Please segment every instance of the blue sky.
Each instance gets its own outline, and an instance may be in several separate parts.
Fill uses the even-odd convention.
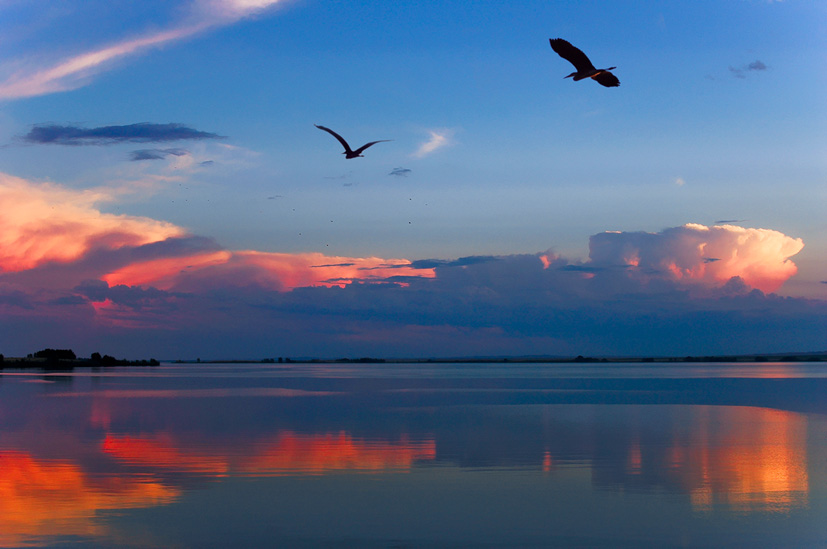
[[[600,294],[589,280],[610,276],[594,254],[603,233],[622,235],[610,243],[620,278],[634,277],[641,300],[659,279],[718,310],[727,309],[708,292],[720,291],[733,276],[772,302],[804,304],[822,327],[827,296],[827,154],[827,105],[824,100],[827,6],[817,1],[581,2],[326,2],[306,0],[210,0],[182,2],[31,2],[0,0],[0,167],[8,189],[5,200],[20,212],[37,203],[67,214],[65,221],[42,217],[38,226],[8,217],[0,282],[7,318],[48,324],[51,337],[71,343],[73,336],[60,319],[80,315],[95,326],[85,346],[111,340],[117,316],[124,349],[159,326],[146,316],[149,305],[85,295],[81,285],[96,280],[134,292],[166,292],[159,301],[239,287],[216,274],[196,290],[167,273],[165,281],[122,272],[135,257],[162,259],[164,243],[185,242],[194,249],[226,252],[221,261],[242,263],[262,303],[287,299],[304,287],[324,304],[323,287],[335,279],[354,293],[372,270],[391,261],[441,260],[427,276],[433,284],[421,293],[399,285],[415,301],[459,291],[448,283],[450,269],[483,269],[481,261],[459,266],[452,261],[477,255],[510,265],[525,255],[548,271],[540,255],[583,270],[590,301]],[[465,355],[483,335],[466,319],[445,320],[445,303],[434,303],[431,317],[366,325],[319,352],[393,352],[393,346],[364,343],[430,325],[466,331]],[[567,352],[575,348],[549,333],[522,336],[508,322],[526,303],[505,300],[486,327],[502,333],[502,344],[485,352]],[[548,38],[563,37],[585,51],[597,67],[617,66],[618,89],[564,78],[573,68],[550,49]],[[358,263],[363,271],[327,278],[308,276],[295,283],[266,257],[304,258],[309,274],[322,265]],[[129,126],[130,138],[42,142],[32,130],[49,126],[85,130]],[[478,286],[482,294],[510,295],[527,270],[506,271]],[[392,139],[366,150],[365,157],[346,161],[337,142],[313,124],[334,128],[355,147],[371,140]],[[645,343],[630,349],[608,337],[585,353],[646,352]],[[682,248],[698,236],[687,224],[717,238],[697,245],[720,250],[716,258]],[[179,340],[184,353],[218,337],[204,327]],[[44,237],[70,233],[85,225],[75,252]],[[791,327],[788,346],[827,347],[827,335],[798,341]],[[451,354],[452,348],[410,344],[407,354]],[[176,126],[202,137],[168,140],[158,136]],[[75,299],[74,313],[57,312],[42,304]],[[548,276],[538,290],[545,296],[562,288]],[[270,353],[262,333],[245,347]],[[327,313],[352,320],[353,309],[331,307]],[[289,321],[283,310],[261,319],[261,323]],[[296,345],[289,353],[314,355],[313,345]],[[132,125],[144,123],[157,133],[138,135]],[[172,340],[155,354],[178,352]],[[371,282],[400,285],[400,280],[383,278]],[[239,351],[216,344],[214,353]],[[307,334],[321,326],[308,319]],[[379,258],[369,265],[353,259]]]

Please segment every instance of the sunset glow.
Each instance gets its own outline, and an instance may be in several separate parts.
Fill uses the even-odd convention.
[[[209,453],[178,449],[175,441],[162,435],[149,438],[127,437],[108,435],[101,446],[104,452],[125,463],[141,465],[170,470],[179,470],[216,476],[224,476],[228,474],[260,475],[305,474],[323,474],[338,471],[353,471],[410,470],[416,461],[433,460],[437,454],[434,440],[410,441],[404,438],[394,441],[357,439],[346,433],[304,435],[286,431],[280,433],[271,441],[264,441],[257,445],[249,455],[224,452]]]
[[[184,235],[183,230],[171,224],[146,218],[102,213],[97,209],[96,204],[113,201],[116,197],[105,189],[77,191],[49,183],[38,184],[0,173],[0,199],[5,210],[0,219],[0,272],[18,271],[31,269],[50,261],[65,263],[80,259],[92,249],[116,249],[128,246],[138,246]]]
[[[25,546],[33,536],[67,536],[106,537],[106,530],[96,519],[99,512],[119,509],[144,508],[170,504],[179,497],[180,491],[147,477],[141,479],[115,476],[93,478],[71,461],[38,460],[25,452],[0,452],[0,546]]]

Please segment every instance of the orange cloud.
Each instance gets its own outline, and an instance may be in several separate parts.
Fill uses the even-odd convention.
[[[47,262],[70,262],[80,258],[93,248],[116,249],[126,246],[138,246],[184,235],[185,231],[175,225],[142,217],[102,213],[94,205],[114,200],[114,193],[105,189],[81,190],[70,189],[51,183],[35,183],[0,172],[0,198],[4,211],[0,219],[0,271],[12,272],[30,269]]]
[[[384,259],[376,257],[358,258],[335,256],[326,256],[320,253],[286,254],[251,251],[234,252],[215,252],[180,258],[163,259],[133,264],[106,275],[102,278],[112,286],[119,284],[130,285],[150,285],[163,290],[179,287],[186,289],[215,286],[216,282],[222,286],[237,286],[254,285],[273,290],[286,291],[299,287],[314,286],[343,286],[357,280],[369,281],[395,276],[435,277],[434,269],[414,269],[406,259]]]
[[[773,292],[797,272],[797,266],[789,259],[804,247],[803,241],[773,230],[725,225],[709,227],[698,224],[687,224],[655,233],[606,232],[593,236],[590,242],[590,258],[595,265],[623,265],[634,268],[638,276],[649,276],[650,271],[661,273],[675,280],[720,285],[738,276],[748,285],[766,292]]]

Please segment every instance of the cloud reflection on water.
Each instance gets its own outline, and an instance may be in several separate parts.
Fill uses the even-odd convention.
[[[473,472],[477,480],[472,491],[452,494],[452,503],[433,501],[434,510],[490,496],[491,485],[506,486],[520,494],[515,472],[549,497],[561,490],[581,504],[619,495],[677,502],[696,515],[788,516],[823,504],[823,495],[813,491],[824,475],[825,448],[811,437],[825,424],[818,413],[801,413],[762,407],[757,396],[772,388],[799,397],[802,382],[818,392],[821,382],[809,379],[716,379],[728,389],[705,402],[708,379],[627,379],[535,377],[513,378],[458,375],[444,378],[415,376],[393,378],[350,375],[259,377],[255,388],[242,368],[238,378],[224,377],[63,376],[64,383],[30,384],[21,376],[0,377],[0,545],[47,544],[66,538],[109,542],[118,538],[111,521],[113,510],[165,508],[164,513],[186,508],[193,490],[204,503],[243,476],[246,486],[264,486],[264,479],[314,479],[315,488],[331,489],[355,472],[374,481],[352,481],[382,508],[384,484],[424,483],[438,492],[446,474]],[[668,398],[658,404],[651,395]],[[617,394],[632,400],[616,402]]]

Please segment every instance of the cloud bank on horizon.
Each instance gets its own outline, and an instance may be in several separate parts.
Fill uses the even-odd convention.
[[[95,347],[94,338],[124,337],[128,333],[177,334],[174,346],[158,341],[157,355],[205,345],[205,341],[235,338],[277,341],[295,355],[399,352],[425,356],[453,351],[554,353],[577,352],[575,345],[590,345],[594,352],[617,353],[623,346],[606,340],[623,332],[642,339],[630,352],[656,349],[669,342],[682,352],[700,346],[702,342],[676,344],[690,332],[704,332],[706,322],[690,328],[687,318],[707,313],[713,326],[717,316],[752,318],[757,310],[775,309],[775,321],[825,318],[824,303],[769,295],[797,272],[790,258],[803,248],[803,241],[769,229],[689,224],[656,232],[605,232],[591,236],[589,260],[575,263],[552,252],[439,260],[336,257],[317,253],[283,253],[224,249],[209,238],[192,235],[186,229],[153,219],[103,213],[97,206],[117,199],[107,190],[83,191],[1,175],[0,196],[13,214],[1,217],[0,306],[7,329],[40,326],[37,338],[66,339],[77,337]],[[237,356],[244,351],[230,344],[212,351]]]

